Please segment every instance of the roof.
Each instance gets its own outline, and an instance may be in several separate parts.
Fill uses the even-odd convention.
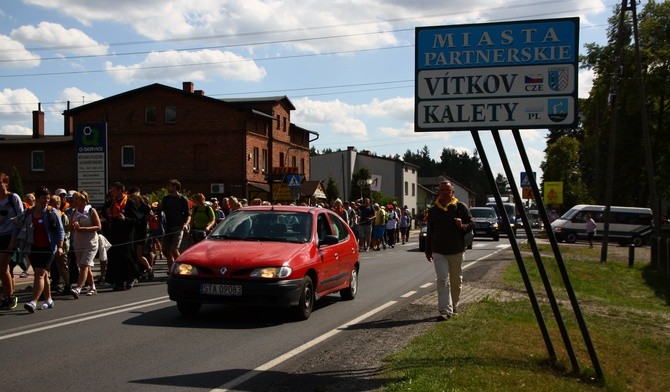
[[[154,83],[130,90],[108,97],[74,108],[67,110],[68,113],[75,114],[79,112],[95,106],[141,93],[157,89],[161,89],[170,91],[175,94],[180,94],[198,99],[207,100],[211,102],[216,102],[239,108],[252,109],[253,104],[268,103],[276,103],[285,100],[288,104],[291,111],[296,109],[287,96],[258,97],[242,98],[230,98],[218,99],[208,96],[186,91],[181,88],[176,88],[158,83]],[[255,114],[266,114],[256,110]]]
[[[225,98],[221,100],[229,103],[243,104],[266,103],[276,103],[286,99],[289,105],[291,110],[295,110],[296,109],[288,97],[284,95],[284,96],[255,97],[239,98]]]

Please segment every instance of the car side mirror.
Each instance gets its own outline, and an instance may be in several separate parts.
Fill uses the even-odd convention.
[[[326,235],[320,242],[319,246],[326,245],[334,245],[338,243],[339,241],[338,237],[337,237],[333,235]]]

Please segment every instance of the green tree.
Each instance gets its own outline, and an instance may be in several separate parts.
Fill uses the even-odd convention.
[[[639,39],[646,95],[642,100],[640,96],[640,83],[633,46],[631,13],[626,10],[626,22],[621,32],[619,26],[620,7],[616,8],[614,15],[609,19],[608,44],[603,47],[592,43],[586,45],[587,53],[581,60],[584,67],[594,71],[594,82],[589,98],[580,102],[580,113],[584,121],[584,140],[581,150],[583,175],[591,190],[591,196],[600,203],[604,202],[604,192],[607,176],[606,171],[610,148],[609,143],[612,127],[611,88],[616,79],[617,96],[616,119],[614,126],[615,144],[612,148],[615,160],[614,179],[612,189],[612,203],[616,205],[650,206],[649,186],[645,164],[645,151],[641,134],[641,105],[645,103],[649,117],[649,124],[655,179],[659,199],[670,199],[670,130],[666,129],[669,118],[667,98],[670,94],[670,86],[666,81],[670,73],[670,3],[652,1],[647,3],[639,18]],[[621,67],[615,52],[615,42],[620,33],[625,38],[621,56]]]
[[[554,143],[547,146],[545,159],[540,166],[543,172],[543,181],[559,181],[563,183],[563,207],[566,209],[580,203],[589,204],[591,200],[581,178],[581,171],[579,170],[580,148],[579,142],[574,138],[565,134]]]
[[[19,172],[14,165],[8,175],[10,182],[10,191],[17,194],[22,198],[25,196],[25,192],[21,177]]]
[[[496,186],[501,195],[505,195],[511,193],[511,189],[509,183],[509,182],[506,177],[502,174],[498,173],[495,179]]]
[[[414,154],[408,149],[403,156],[403,160],[408,163],[414,164],[419,166],[418,173],[418,177],[435,177],[440,175],[440,169],[438,165],[430,156],[430,152],[427,146],[424,146],[422,150],[417,150]]]
[[[359,180],[366,180],[371,178],[370,172],[367,168],[363,167],[353,173],[352,175],[350,200],[356,200],[362,197],[370,197],[371,195],[369,187],[361,187],[357,184]]]
[[[329,175],[327,182],[325,193],[328,201],[331,203],[335,200],[339,198],[340,198],[340,192],[336,181],[330,176]]]

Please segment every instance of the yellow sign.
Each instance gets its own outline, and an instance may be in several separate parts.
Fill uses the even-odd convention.
[[[563,182],[548,182],[544,181],[544,203],[547,205],[563,204]]]

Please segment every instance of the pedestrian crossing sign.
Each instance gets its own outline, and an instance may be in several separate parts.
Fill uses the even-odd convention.
[[[287,178],[288,187],[291,188],[300,188],[301,178],[301,176],[299,175],[288,175]]]

